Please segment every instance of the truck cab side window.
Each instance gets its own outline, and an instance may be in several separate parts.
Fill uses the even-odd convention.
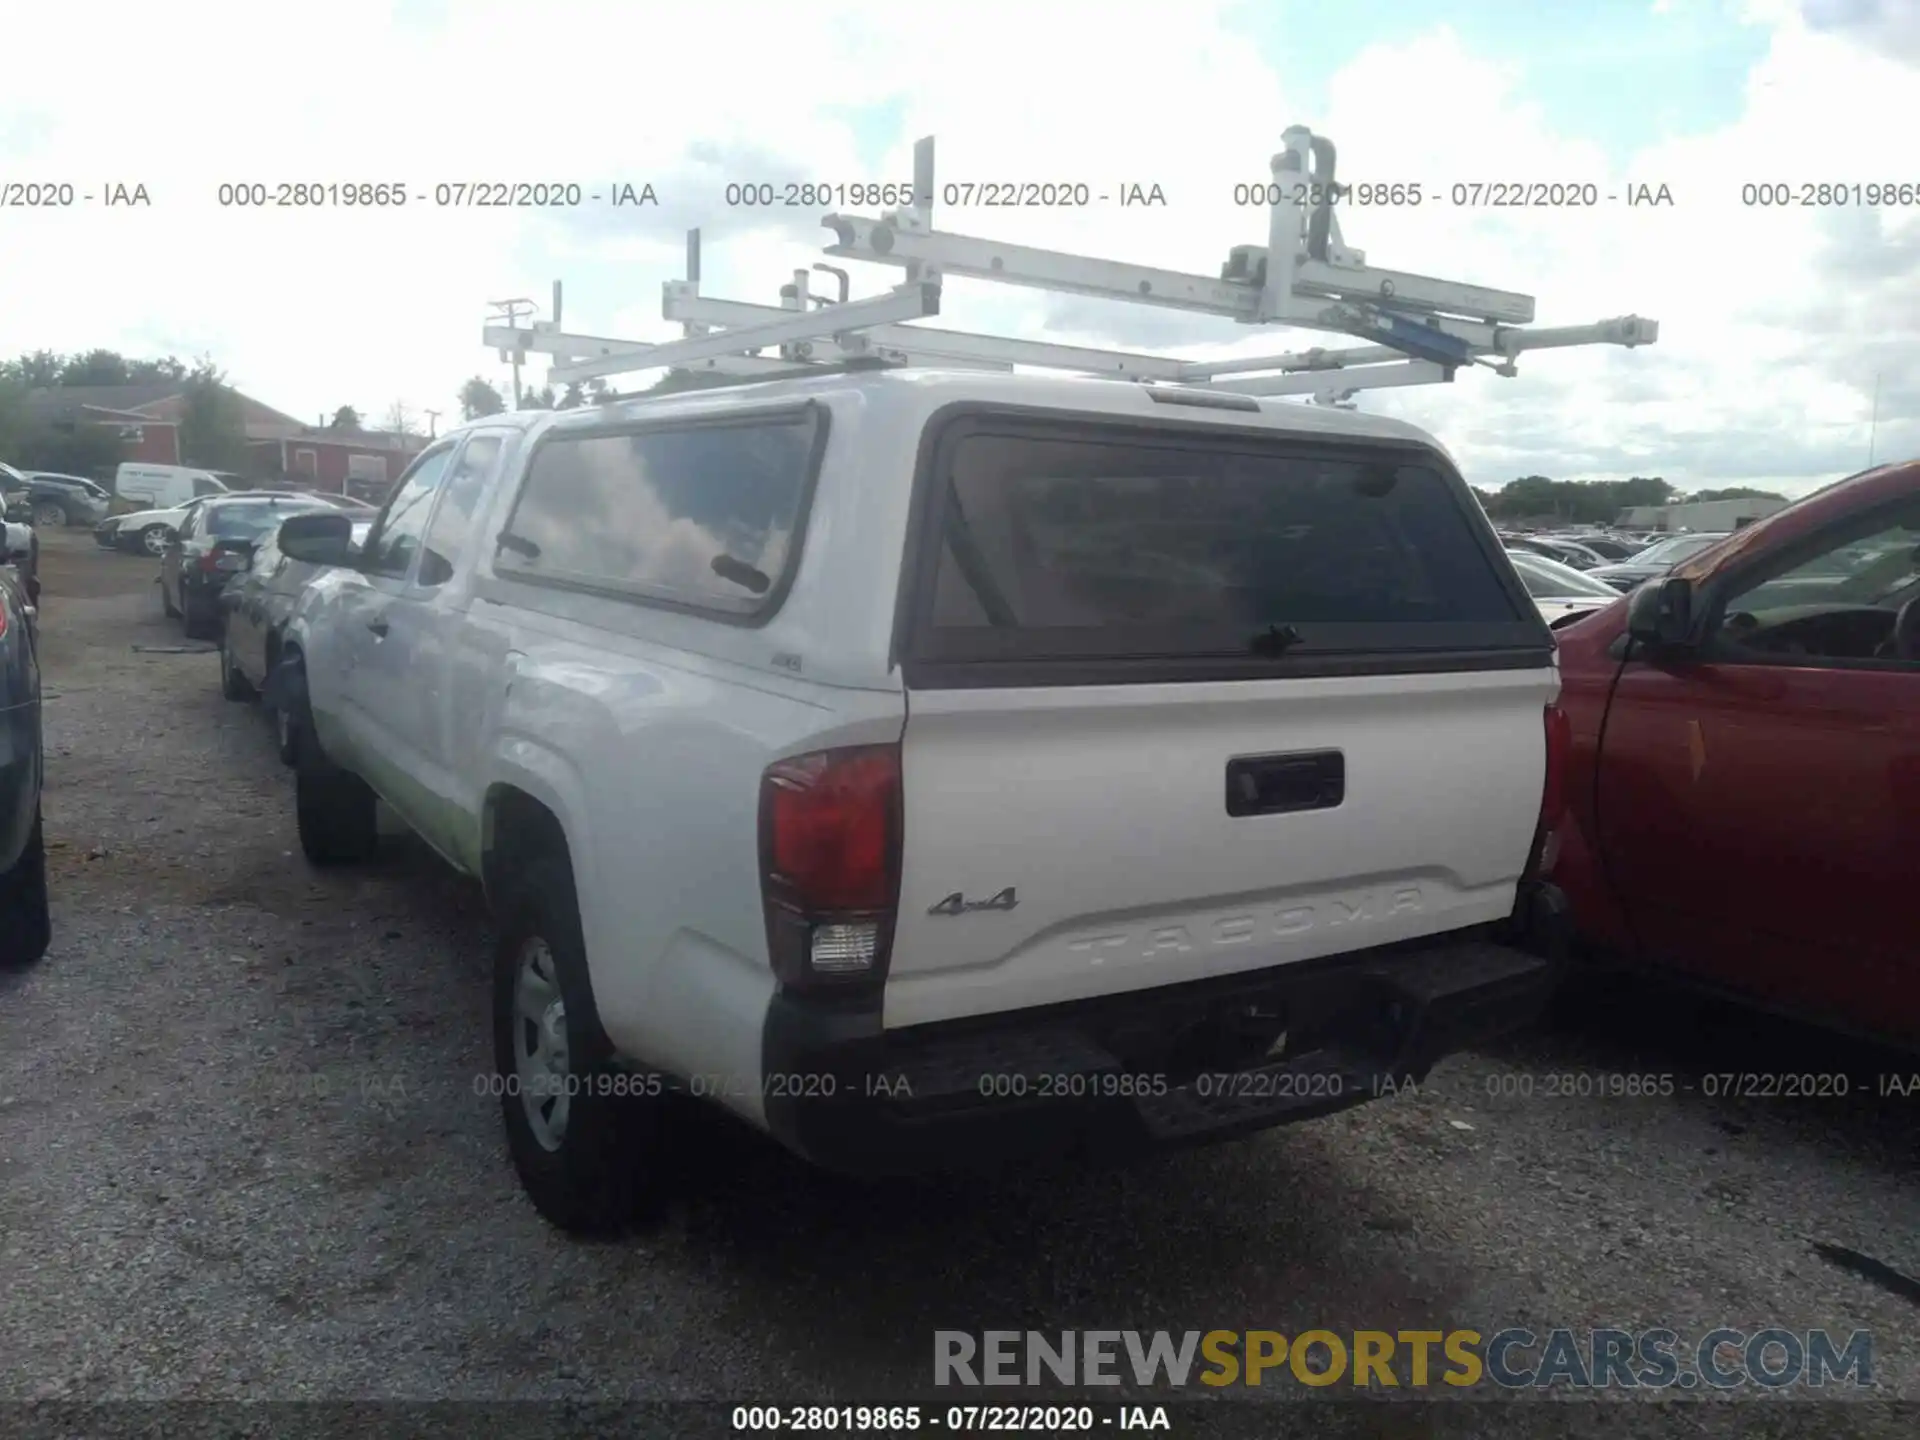
[[[408,574],[426,528],[434,496],[445,473],[454,446],[447,444],[423,453],[398,484],[388,504],[372,528],[363,551],[362,568],[366,574],[401,579]]]
[[[475,512],[483,490],[494,469],[505,441],[497,434],[478,434],[469,439],[441,489],[441,496],[424,537],[421,562],[415,583],[428,589],[451,579],[472,527]]]

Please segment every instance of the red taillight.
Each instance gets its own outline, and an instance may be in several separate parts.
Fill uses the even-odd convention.
[[[778,979],[790,989],[867,982],[884,978],[898,893],[901,826],[901,772],[898,746],[886,745],[814,752],[775,763],[762,778],[760,815],[762,880],[770,952]]]

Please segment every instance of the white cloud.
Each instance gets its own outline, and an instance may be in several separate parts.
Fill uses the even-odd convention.
[[[104,345],[139,353],[212,351],[250,394],[302,415],[350,402],[376,415],[394,398],[449,412],[462,377],[500,369],[477,341],[486,301],[568,278],[568,328],[663,338],[658,283],[679,274],[682,224],[706,226],[706,292],[770,304],[787,272],[820,258],[805,213],[776,233],[719,207],[726,178],[907,179],[914,136],[938,134],[940,178],[1159,183],[1167,211],[942,211],[950,229],[1212,273],[1231,244],[1263,240],[1266,216],[1231,205],[1233,184],[1260,178],[1286,124],[1307,121],[1337,141],[1343,178],[1451,182],[1506,179],[1668,184],[1672,210],[1472,212],[1445,206],[1349,212],[1345,236],[1376,264],[1536,294],[1545,326],[1636,312],[1661,320],[1661,342],[1645,350],[1535,352],[1512,380],[1467,374],[1454,386],[1365,396],[1362,404],[1431,426],[1484,484],[1523,474],[1661,473],[1681,484],[1814,483],[1865,459],[1867,399],[1882,374],[1881,452],[1920,450],[1920,301],[1920,209],[1886,212],[1846,251],[1832,248],[1848,216],[1742,206],[1742,181],[1920,182],[1909,137],[1920,132],[1920,92],[1911,71],[1836,32],[1811,32],[1778,0],[1743,0],[1746,20],[1773,33],[1735,126],[1657,146],[1611,168],[1603,131],[1562,135],[1522,96],[1526,73],[1473,54],[1444,25],[1381,39],[1328,81],[1326,113],[1309,116],[1210,0],[1183,4],[1177,26],[1148,11],[1073,3],[872,5],[826,0],[798,13],[767,2],[640,6],[608,0],[415,6],[411,20],[379,0],[341,0],[302,23],[222,0],[177,0],[171,7],[116,10],[107,47],[96,12],[46,6],[9,19],[9,82],[0,97],[0,178],[145,182],[151,211],[0,212],[0,351]],[[222,181],[399,181],[411,187],[485,178],[657,182],[664,212],[547,216],[409,205],[399,212],[241,211],[217,205]],[[1025,293],[954,283],[939,323],[1123,344],[1174,334],[1278,350],[1330,340],[1301,332],[1255,337],[1153,311],[1150,325]],[[904,125],[876,175],[861,165],[847,106],[896,104]],[[898,278],[881,271],[855,275],[864,291]]]

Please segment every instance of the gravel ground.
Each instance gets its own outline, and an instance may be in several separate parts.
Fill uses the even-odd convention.
[[[1055,1169],[1002,1178],[865,1186],[824,1178],[752,1137],[720,1137],[664,1225],[615,1245],[572,1243],[543,1225],[519,1194],[500,1139],[496,1104],[474,1090],[488,1063],[487,930],[479,894],[402,836],[382,864],[352,875],[312,873],[297,855],[288,783],[258,712],[220,699],[213,655],[141,653],[134,646],[183,643],[160,613],[150,562],[107,554],[76,531],[46,541],[44,652],[56,946],[39,967],[0,979],[0,1398],[872,1399],[926,1394],[934,1329],[1029,1329],[1667,1327],[1696,1338],[1714,1326],[1871,1329],[1879,1394],[1920,1399],[1914,1304],[1815,1256],[1810,1241],[1833,1240],[1920,1274],[1920,1098],[1733,1102],[1699,1092],[1703,1071],[1853,1068],[1856,1077],[1920,1067],[1643,987],[1554,1030],[1446,1063],[1420,1092],[1235,1144],[1112,1170]],[[1552,1076],[1673,1075],[1666,1097],[1553,1096]]]

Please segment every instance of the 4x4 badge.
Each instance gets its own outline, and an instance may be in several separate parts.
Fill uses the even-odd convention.
[[[986,900],[968,901],[961,892],[954,892],[930,908],[928,914],[949,916],[978,911],[1010,910],[1017,907],[1018,902],[1015,887],[1008,887]]]

